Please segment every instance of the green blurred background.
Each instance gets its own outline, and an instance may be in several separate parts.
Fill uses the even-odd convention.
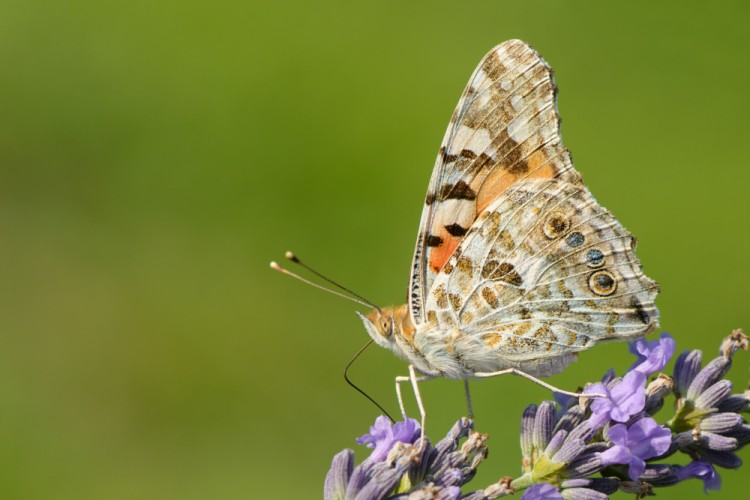
[[[424,193],[439,143],[462,88],[480,58],[495,44],[516,36],[533,44],[556,70],[565,141],[594,195],[639,237],[639,254],[648,275],[660,281],[663,328],[675,334],[679,349],[702,348],[712,358],[721,338],[737,326],[748,326],[748,159],[743,150],[749,133],[747,2],[453,1],[348,1],[208,2],[156,0],[47,2],[4,0],[0,7],[0,497],[17,499],[166,499],[317,498],[333,453],[355,444],[377,415],[373,407],[342,381],[343,366],[367,337],[350,304],[271,272],[267,263],[290,249],[379,304],[402,302]],[[472,484],[478,488],[519,471],[518,422],[524,405],[550,397],[543,389],[511,377],[474,383],[477,429],[490,434],[491,455]],[[406,367],[386,352],[372,348],[353,368],[352,378],[395,413],[393,381]],[[465,410],[460,382],[436,381],[423,385],[432,437],[440,437]],[[632,361],[624,344],[596,347],[552,383],[572,389],[613,367],[623,371]],[[748,471],[723,471],[725,498],[739,495]],[[702,495],[702,485],[695,481],[658,493],[665,499]],[[739,389],[746,387],[748,355],[740,352],[731,376]]]

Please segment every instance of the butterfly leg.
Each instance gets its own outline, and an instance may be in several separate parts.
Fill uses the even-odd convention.
[[[425,409],[418,386],[418,382],[430,380],[437,378],[432,376],[417,376],[416,370],[413,365],[409,365],[409,375],[396,377],[396,390],[400,408],[404,419],[407,418],[400,385],[401,382],[410,382],[413,389],[420,414],[421,422],[420,421],[422,436],[419,448],[421,453],[426,443],[424,437],[426,436],[425,429],[427,415]]]
[[[426,432],[425,428],[427,415],[423,404],[418,386],[418,379],[416,375],[416,371],[413,365],[409,365],[409,375],[421,417],[421,436],[419,450],[422,451],[426,443]]]
[[[464,386],[467,405],[468,417],[471,420],[475,419],[474,418],[473,410],[471,400],[470,392],[469,387],[469,383],[468,379],[464,379]]]
[[[412,378],[410,374],[409,376],[398,376],[395,378],[396,386],[396,392],[400,410],[402,415],[403,420],[407,418],[407,416],[404,403],[400,384],[404,382],[412,382]],[[436,377],[426,376],[422,376],[420,377],[416,377],[416,382],[421,382],[433,379]]]
[[[580,393],[568,391],[558,388],[516,368],[510,368],[494,372],[483,372],[475,373],[474,376],[481,378],[486,378],[500,376],[508,374],[514,374],[525,378],[556,393],[562,394],[579,398],[584,395]],[[606,397],[606,395],[594,394],[586,394],[587,397]]]

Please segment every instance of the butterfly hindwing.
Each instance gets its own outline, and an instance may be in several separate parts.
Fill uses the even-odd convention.
[[[451,324],[464,333],[461,340],[451,347],[474,371],[491,370],[516,363],[543,360],[550,366],[539,370],[538,375],[547,375],[562,369],[570,361],[553,366],[556,358],[563,359],[598,342],[640,337],[657,328],[658,314],[653,301],[658,291],[657,284],[644,275],[634,253],[635,239],[607,210],[600,206],[584,186],[553,179],[533,179],[520,182],[501,194],[475,222],[435,280],[425,305],[427,321],[440,322],[442,332]]]
[[[422,215],[409,284],[409,307],[413,322],[418,325],[427,321],[424,305],[436,276],[453,254],[478,216],[495,200],[518,182],[531,179],[559,179],[573,185],[581,184],[580,175],[573,169],[569,154],[560,140],[559,117],[556,106],[556,89],[551,69],[533,49],[520,40],[511,40],[496,47],[485,56],[471,78],[456,108],[441,146],[429,186]]]

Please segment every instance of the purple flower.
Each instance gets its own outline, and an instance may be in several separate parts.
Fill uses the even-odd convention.
[[[591,405],[592,416],[588,421],[592,429],[599,429],[611,420],[616,422],[625,423],[634,415],[644,409],[646,395],[644,386],[647,376],[639,371],[630,371],[620,380],[614,382],[608,386],[600,382],[588,385],[584,390],[584,394],[606,394],[607,398],[595,398]]]
[[[675,406],[676,410],[673,417],[667,424],[675,434],[674,440],[677,450],[720,467],[733,469],[740,468],[742,461],[735,452],[747,444],[750,440],[745,439],[743,430],[744,420],[739,414],[750,400],[743,394],[732,394],[732,381],[723,378],[731,367],[733,354],[747,346],[747,337],[739,330],[734,332],[722,342],[721,355],[702,366],[702,353],[698,350],[682,352],[675,363],[675,375],[677,400]]]
[[[370,433],[355,439],[360,444],[365,444],[370,448],[375,448],[370,457],[373,462],[384,461],[396,442],[400,442],[408,444],[414,444],[421,434],[421,430],[418,422],[413,419],[409,419],[391,424],[390,420],[384,416],[379,416],[376,420],[374,425],[370,427]]]
[[[425,440],[424,449],[413,445],[421,435],[421,431],[415,420],[408,419],[393,425],[384,417],[378,417],[368,434],[357,440],[374,448],[372,455],[354,467],[354,452],[345,449],[334,457],[324,485],[324,499],[329,500],[342,500],[346,498],[356,498],[362,500],[382,500],[396,498],[404,498],[404,494],[412,494],[416,498],[431,498],[441,500],[458,500],[461,496],[461,487],[474,477],[477,467],[487,455],[486,436],[473,430],[473,424],[467,418],[462,418],[451,428],[446,437],[433,446],[429,440]],[[469,494],[468,498],[485,499],[490,495],[480,490]],[[488,492],[512,491],[506,486],[502,491],[493,486]],[[386,456],[381,461],[378,456]]]
[[[607,430],[607,436],[613,446],[599,455],[603,465],[622,464],[629,464],[628,475],[635,482],[645,469],[645,460],[663,454],[669,449],[671,442],[671,433],[669,429],[659,425],[649,417],[645,417],[636,421],[628,427],[623,424],[615,424]]]
[[[674,466],[674,475],[681,481],[692,478],[701,479],[704,483],[704,492],[707,493],[707,490],[719,490],[721,487],[721,478],[717,472],[711,464],[703,461],[694,461],[684,467]]]
[[[629,344],[630,352],[638,357],[637,361],[632,365],[629,371],[637,371],[642,373],[647,376],[665,369],[664,368],[675,352],[676,346],[675,340],[667,333],[662,333],[660,339],[648,342],[643,339],[639,339]]]
[[[701,351],[686,351],[675,361],[674,378],[661,373],[646,386],[647,378],[664,369],[675,351],[675,341],[666,333],[657,342],[635,341],[629,348],[639,359],[623,377],[617,377],[612,369],[597,383],[588,385],[583,393],[587,398],[559,398],[559,408],[552,400],[526,407],[521,420],[521,473],[518,477],[504,476],[486,488],[464,493],[460,490],[476,475],[476,467],[487,457],[486,436],[475,432],[471,421],[463,417],[456,423],[446,437],[433,446],[425,436],[416,420],[409,419],[393,424],[385,417],[378,417],[368,433],[356,440],[372,449],[371,455],[356,467],[352,450],[345,450],[335,456],[325,481],[324,496],[327,500],[354,498],[365,500],[385,500],[430,498],[440,500],[487,500],[523,491],[522,500],[604,500],[618,490],[644,497],[657,488],[669,487],[689,479],[701,479],[705,490],[720,490],[721,480],[714,467],[737,469],[743,464],[736,452],[750,442],[750,426],[741,413],[750,408],[750,391],[732,395],[732,382],[723,378],[731,367],[733,355],[750,344],[750,340],[740,332],[734,332],[722,343],[721,355],[703,366]],[[670,393],[676,396],[675,413],[663,427],[653,419]],[[682,466],[664,460],[676,453],[681,453],[693,459],[688,465]],[[592,398],[591,394],[604,394],[604,398]]]
[[[563,500],[563,496],[556,487],[548,483],[537,483],[525,490],[520,500]]]

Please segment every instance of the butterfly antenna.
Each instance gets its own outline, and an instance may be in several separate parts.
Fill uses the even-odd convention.
[[[272,261],[269,266],[275,270],[295,278],[309,285],[340,297],[344,298],[368,307],[377,307],[370,303],[362,301],[328,288],[322,286],[304,278],[282,267],[277,263]]]
[[[372,307],[380,311],[380,308],[370,301],[348,288],[336,282],[302,262],[293,252],[287,251],[285,254],[285,258],[299,265],[327,282],[348,293]]]
[[[370,396],[361,389],[350,380],[348,376],[348,371],[357,358],[361,355],[363,351],[369,347],[374,341],[370,340],[362,347],[361,347],[347,364],[344,371],[344,377],[347,383],[365,397],[377,407],[386,417],[390,419],[393,424],[395,421],[385,409]]]

